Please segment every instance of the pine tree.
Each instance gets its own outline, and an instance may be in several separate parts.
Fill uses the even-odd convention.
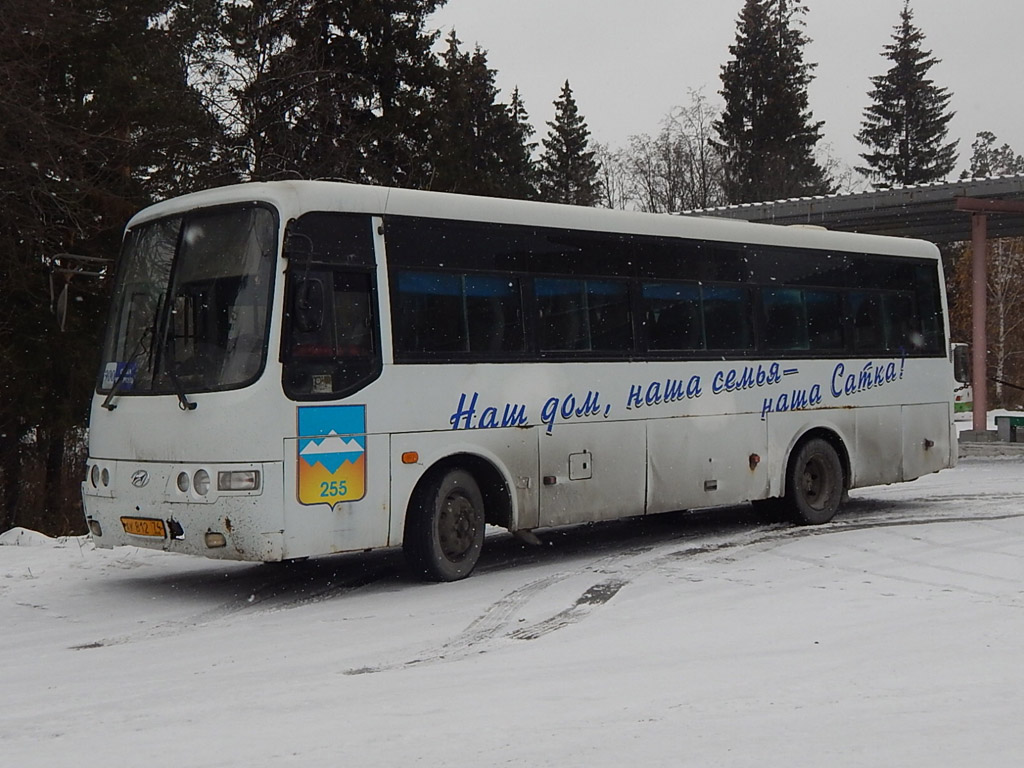
[[[453,31],[447,39],[448,47],[442,55],[443,74],[433,101],[434,127],[430,154],[433,167],[431,189],[471,194],[526,198],[535,196],[533,181],[533,163],[528,139],[532,131],[517,89],[513,94],[512,104],[499,103],[494,70],[488,66],[485,52],[478,45],[471,54],[459,50],[460,42]]]
[[[565,80],[560,97],[553,102],[556,109],[554,121],[547,123],[549,127],[548,136],[542,142],[544,149],[540,159],[540,196],[545,201],[587,206],[597,205],[600,201],[599,165],[595,159],[595,152],[589,148],[589,130],[584,119],[579,113],[569,82]]]
[[[905,0],[898,25],[894,26],[893,43],[884,46],[884,56],[893,63],[886,74],[870,78],[874,87],[868,95],[874,102],[864,109],[864,118],[857,140],[870,150],[860,155],[867,164],[856,168],[859,172],[872,179],[876,187],[903,186],[944,180],[951,173],[957,161],[957,141],[946,143],[949,122],[955,113],[948,110],[951,95],[948,89],[938,87],[927,75],[932,66],[941,61],[922,49],[924,34],[914,25],[909,0]]]
[[[807,8],[794,0],[746,0],[738,21],[736,41],[729,49],[733,58],[722,69],[723,96],[726,104],[724,112],[714,126],[719,138],[714,144],[722,159],[725,193],[731,204],[829,193],[832,189],[827,174],[814,157],[814,147],[821,138],[823,121],[812,121],[807,91],[815,65],[803,62],[803,48],[809,41],[801,27],[800,17]]]

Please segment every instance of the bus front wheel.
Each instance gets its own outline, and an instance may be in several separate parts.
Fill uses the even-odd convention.
[[[461,469],[451,469],[427,479],[414,495],[407,514],[403,550],[410,567],[418,576],[435,581],[454,581],[467,577],[476,565],[483,545],[485,523],[483,499],[479,487],[471,474]]]
[[[834,447],[824,439],[812,438],[801,445],[789,464],[786,491],[791,513],[797,523],[815,525],[829,522],[837,512],[844,493],[844,475],[841,461]]]

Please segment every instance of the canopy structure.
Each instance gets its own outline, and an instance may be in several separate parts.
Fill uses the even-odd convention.
[[[988,233],[993,238],[1024,236],[1024,175],[922,185],[878,191],[803,198],[720,207],[685,212],[689,214],[718,216],[779,225],[816,225],[835,230],[918,238],[938,243],[972,240],[971,210],[959,207],[959,201],[966,199],[990,201],[1000,207],[1009,202],[1010,208],[989,220]]]
[[[1024,236],[1024,176],[1005,176],[925,185],[851,194],[823,196],[729,206],[685,212],[691,215],[711,215],[779,225],[814,225],[836,230],[926,239],[937,243],[971,240],[973,253],[972,278],[972,341],[973,431],[975,435],[987,432],[987,347],[986,328],[987,306],[986,239]]]

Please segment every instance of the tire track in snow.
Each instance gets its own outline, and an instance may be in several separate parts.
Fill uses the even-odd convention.
[[[789,553],[777,548],[772,552],[774,556],[827,570],[833,569],[911,585],[930,587],[938,591],[967,593],[986,600],[1003,600],[1006,591],[988,591],[981,587],[968,585],[970,581],[983,583],[987,581],[1014,585],[1020,583],[1020,565],[1014,575],[1004,575],[987,570],[974,569],[961,565],[945,565],[937,561],[936,552],[944,550],[964,563],[966,554],[992,555],[992,547],[976,547],[970,542],[941,540],[925,533],[928,529],[950,524],[972,523],[993,532],[988,538],[997,537],[1004,531],[995,523],[1024,518],[1024,512],[1000,512],[965,515],[956,507],[957,514],[942,514],[941,506],[930,505],[926,515],[894,517],[886,504],[886,514],[877,517],[865,516],[851,521],[839,519],[826,526],[798,530],[798,536],[824,536],[879,529],[908,529],[904,535],[907,541],[925,548],[919,557],[887,550],[884,563],[865,565],[843,565],[835,557],[817,558]],[[871,558],[879,555],[867,545],[843,545],[844,550]],[[1004,552],[1003,556],[1019,563],[1024,563],[1024,556],[1016,552]],[[1009,604],[1014,607],[1024,607],[1024,601],[1014,600]],[[916,575],[898,572],[901,566],[911,569]],[[1024,498],[1024,495],[1015,495],[1009,498]],[[918,529],[913,536],[909,529]],[[949,575],[950,579],[942,578],[942,574]]]
[[[659,545],[638,547],[604,556],[571,570],[564,571],[535,580],[508,593],[490,606],[461,632],[443,644],[410,654],[411,658],[349,669],[342,672],[347,675],[360,675],[453,661],[484,652],[510,640],[534,640],[584,620],[609,602],[638,575],[681,558],[720,559],[723,550],[746,546],[764,546],[770,535],[759,528],[726,534],[728,540],[711,545],[705,544],[664,552],[665,547],[678,547],[680,538],[693,540],[692,534],[683,534]],[[523,625],[516,620],[517,615],[541,594],[571,578],[589,575],[594,577],[571,604],[540,620]]]
[[[371,667],[349,670],[345,674],[374,672],[454,659],[485,651],[497,643],[512,640],[534,640],[581,621],[607,603],[637,575],[658,568],[677,569],[699,563],[727,563],[738,559],[743,551],[770,549],[796,537],[832,535],[866,529],[1007,520],[1024,517],[1024,512],[962,515],[962,502],[973,500],[1002,502],[1024,498],[1024,494],[960,494],[949,496],[924,496],[906,500],[852,499],[844,512],[828,525],[808,527],[760,524],[725,519],[718,523],[712,513],[678,524],[682,530],[658,530],[655,544],[609,538],[591,545],[584,534],[564,553],[550,550],[483,563],[477,576],[526,564],[579,561],[578,565],[520,586],[495,601],[459,633],[446,642],[400,660]],[[391,576],[398,566],[392,556],[361,564],[360,572],[338,576],[335,563],[326,566],[326,559],[293,564],[260,578],[240,577],[236,583],[241,594],[186,617],[162,622],[130,632],[72,646],[82,650],[173,636],[237,616],[290,609],[337,598]],[[589,574],[594,577],[573,602],[540,620],[524,625],[516,617],[532,602],[556,585]],[[275,564],[259,568],[281,568]],[[204,581],[194,588],[204,589]]]
[[[71,646],[70,650],[86,650],[174,636],[238,616],[253,613],[264,613],[286,610],[322,601],[348,593],[379,581],[388,572],[384,566],[367,570],[348,578],[317,578],[315,565],[311,569],[302,563],[290,566],[293,570],[282,573],[278,571],[257,579],[250,584],[244,579],[240,579],[245,589],[240,589],[241,594],[206,609],[182,618],[163,621],[135,631]],[[270,569],[280,568],[279,564],[271,564]]]

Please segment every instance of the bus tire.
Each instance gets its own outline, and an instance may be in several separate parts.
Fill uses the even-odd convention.
[[[813,438],[801,444],[789,463],[785,494],[795,523],[815,525],[829,522],[835,515],[843,498],[845,488],[842,464],[834,447],[825,439]]]
[[[451,469],[427,479],[414,493],[407,515],[403,548],[404,554],[411,568],[419,576],[430,581],[455,581],[470,575],[478,560],[483,546],[485,523],[483,499],[477,483],[470,473],[461,469]]]

